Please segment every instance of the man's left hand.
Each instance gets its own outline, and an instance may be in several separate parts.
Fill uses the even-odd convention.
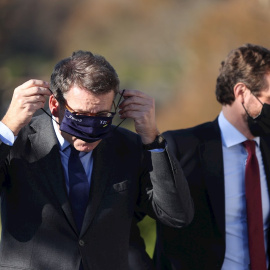
[[[137,90],[125,90],[123,94],[124,100],[120,103],[119,108],[120,108],[119,113],[121,119],[130,118],[134,120],[136,132],[140,135],[142,140],[143,144],[147,144],[152,143],[155,139],[159,132],[157,128],[155,117],[155,102],[153,98]]]

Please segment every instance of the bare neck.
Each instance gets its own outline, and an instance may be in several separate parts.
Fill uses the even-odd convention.
[[[222,111],[224,115],[225,118],[240,132],[244,135],[247,139],[252,140],[254,137],[251,133],[248,127],[248,125],[246,119],[246,113],[243,107],[242,108],[242,104],[238,104],[235,102],[231,105],[225,105],[222,107]]]

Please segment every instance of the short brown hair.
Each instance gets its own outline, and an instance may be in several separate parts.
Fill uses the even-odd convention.
[[[68,92],[70,88],[74,85],[76,85],[89,91],[97,95],[105,94],[112,91],[116,94],[119,90],[119,79],[117,74],[115,70],[106,59],[102,56],[93,54],[88,51],[84,51],[80,50],[75,52],[69,57],[62,60],[56,64],[51,77],[51,83],[50,87],[56,98],[60,102],[64,102],[64,93]]]
[[[236,49],[231,51],[226,58],[221,64],[219,76],[218,75],[216,86],[216,97],[219,102],[224,105],[229,105],[233,103],[235,99],[234,92],[234,87],[237,83],[241,82],[245,84],[248,89],[255,95],[259,95],[260,92],[268,87],[268,84],[265,78],[265,75],[270,72],[270,51],[267,49],[261,46],[249,44],[246,44]]]

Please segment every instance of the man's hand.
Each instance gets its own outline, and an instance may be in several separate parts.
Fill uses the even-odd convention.
[[[13,95],[10,105],[7,112],[1,121],[15,134],[13,135],[17,136],[20,130],[24,126],[29,123],[33,115],[38,109],[43,108],[46,100],[46,96],[50,96],[51,94],[49,87],[49,83],[41,80],[29,80],[15,89]]]
[[[120,111],[119,109],[120,118],[124,119],[125,118],[130,118],[134,120],[136,132],[140,135],[143,143],[148,144],[153,142],[159,133],[157,127],[155,117],[155,103],[154,99],[147,95],[137,90],[125,90],[123,96],[124,100],[119,105]]]

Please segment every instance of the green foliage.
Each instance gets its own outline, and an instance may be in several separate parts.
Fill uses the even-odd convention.
[[[156,227],[155,220],[147,216],[142,220],[142,221],[138,223],[140,229],[141,235],[144,238],[146,246],[146,250],[150,257],[154,256],[153,255],[154,248],[156,237]]]

